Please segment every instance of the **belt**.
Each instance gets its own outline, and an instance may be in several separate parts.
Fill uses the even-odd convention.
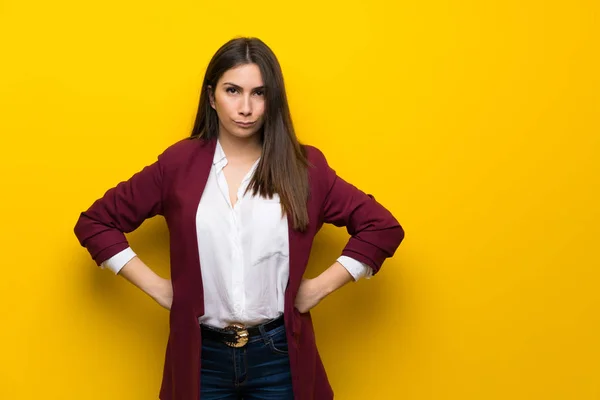
[[[280,317],[262,324],[251,327],[247,327],[238,323],[234,323],[222,329],[201,324],[201,332],[203,338],[220,341],[231,347],[242,347],[247,344],[250,337],[261,335],[261,328],[266,332],[278,327],[284,324],[284,318],[282,314]]]

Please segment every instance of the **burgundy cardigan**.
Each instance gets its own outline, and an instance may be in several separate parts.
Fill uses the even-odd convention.
[[[109,190],[80,215],[73,230],[81,245],[87,249],[97,265],[130,246],[124,234],[134,231],[145,219],[158,215],[165,216],[170,236],[170,262],[173,298],[169,319],[170,332],[166,348],[163,377],[159,396],[161,400],[198,400],[200,387],[201,334],[198,318],[204,314],[203,288],[196,234],[196,213],[212,164],[217,141],[187,138],[172,144],[151,164]],[[377,273],[385,259],[392,256],[404,237],[404,231],[393,215],[373,198],[340,178],[329,166],[322,152],[311,146],[303,146],[310,164],[309,171],[310,196],[308,202],[309,226],[305,232],[295,231],[289,218],[289,280],[285,294],[285,306],[284,317],[287,335],[294,396],[296,400],[328,400],[333,398],[333,393],[316,346],[314,330],[310,312],[301,314],[294,306],[294,301],[307,265],[314,237],[324,222],[345,227],[351,236],[342,253],[367,264]]]

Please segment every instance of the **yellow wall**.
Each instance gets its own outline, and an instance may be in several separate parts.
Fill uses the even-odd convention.
[[[30,1],[0,1],[0,160],[2,227],[0,231],[2,275],[0,282],[0,399],[66,399],[154,399],[159,391],[169,314],[123,279],[97,268],[71,232],[78,215],[107,189],[155,159],[158,153],[191,130],[203,71],[214,50],[235,35],[257,35],[271,45],[282,63],[299,138],[321,148],[340,175],[372,194],[391,209],[407,230],[406,241],[377,278],[349,285],[325,300],[314,312],[318,343],[338,399],[476,400],[535,399],[591,400],[600,398],[600,297],[598,293],[600,221],[600,78],[597,1],[363,1],[242,2]],[[163,220],[155,217],[129,236],[133,247],[147,263],[166,277],[168,273],[167,231]],[[335,260],[346,239],[345,231],[327,227],[318,238],[310,269],[311,276]]]

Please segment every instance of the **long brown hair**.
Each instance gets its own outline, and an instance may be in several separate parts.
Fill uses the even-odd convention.
[[[243,64],[256,64],[260,69],[265,89],[265,106],[264,123],[260,132],[262,143],[262,153],[261,158],[247,190],[253,190],[254,196],[258,193],[264,197],[271,198],[275,192],[279,195],[283,212],[290,216],[295,229],[304,231],[309,224],[307,202],[309,191],[307,167],[308,163],[302,147],[297,139],[290,114],[281,67],[274,53],[264,42],[257,38],[236,38],[227,42],[214,54],[207,68],[202,87],[196,120],[190,138],[217,139],[219,131],[219,120],[216,112],[209,104],[209,86],[215,88],[218,81],[227,70]]]

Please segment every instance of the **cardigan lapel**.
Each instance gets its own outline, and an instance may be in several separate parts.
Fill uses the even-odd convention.
[[[171,277],[174,285],[182,295],[181,303],[190,304],[196,317],[204,315],[204,303],[201,271],[196,224],[196,215],[202,195],[204,191],[212,165],[216,146],[216,140],[189,139],[197,142],[189,162],[181,168],[181,171],[173,185],[173,208],[169,216],[168,222],[171,234],[171,251],[178,253],[172,254]]]

